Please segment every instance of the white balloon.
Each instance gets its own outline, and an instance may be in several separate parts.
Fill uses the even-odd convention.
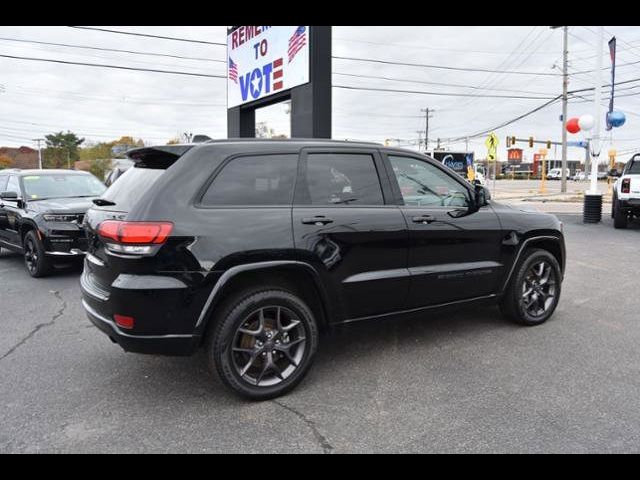
[[[582,130],[586,131],[590,131],[594,126],[595,122],[593,116],[589,114],[586,114],[579,117],[578,124]]]

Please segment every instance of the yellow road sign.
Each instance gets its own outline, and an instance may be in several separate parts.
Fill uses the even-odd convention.
[[[499,140],[495,133],[492,132],[487,138],[485,142],[486,148],[490,151],[493,149],[497,149],[497,148],[499,144]]]
[[[485,142],[488,151],[487,156],[488,161],[493,162],[497,160],[497,148],[499,144],[499,140],[495,133],[491,133],[487,138]]]

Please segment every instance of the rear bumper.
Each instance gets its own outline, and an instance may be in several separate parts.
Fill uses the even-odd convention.
[[[633,211],[640,210],[640,198],[630,198],[626,199],[620,199],[618,200],[620,208],[624,210]]]
[[[89,319],[98,329],[104,333],[114,342],[121,346],[125,351],[135,353],[178,356],[185,356],[193,354],[197,348],[200,342],[200,337],[193,335],[132,335],[125,332],[116,325],[114,321],[101,315],[83,298],[82,304]]]

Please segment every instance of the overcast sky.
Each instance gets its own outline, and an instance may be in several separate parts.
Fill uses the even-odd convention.
[[[391,138],[414,143],[425,124],[422,109],[428,107],[435,111],[430,123],[430,147],[435,146],[435,140],[470,135],[519,116],[561,93],[562,32],[545,27],[449,27],[339,26],[333,28],[333,55],[455,67],[528,72],[524,75],[397,66],[333,59],[334,85],[461,94],[539,97],[531,99],[464,97],[333,89],[333,137],[381,141]],[[0,146],[34,145],[30,140],[55,131],[68,129],[92,141],[108,141],[127,134],[152,143],[164,143],[181,132],[203,133],[215,138],[226,137],[226,84],[224,79],[117,70],[0,58]],[[226,75],[226,50],[220,46],[138,37],[64,27],[0,26],[0,54],[222,75]],[[595,27],[570,27],[570,90],[594,86],[590,70],[594,70],[597,36]],[[500,139],[503,159],[506,134],[545,140],[561,140],[560,102],[497,132]],[[640,147],[640,81],[622,86],[615,107],[627,113],[627,124],[613,133],[614,144],[621,153]],[[640,78],[640,27],[606,27],[605,42],[614,34],[618,39],[618,81]],[[119,26],[106,28],[226,43],[226,26],[184,27]],[[198,58],[193,60],[100,51],[10,41],[18,39],[140,51]],[[279,130],[287,117],[281,105],[259,115],[258,120],[265,120]],[[569,117],[594,112],[593,103],[576,98],[569,104]],[[469,140],[469,148],[484,157],[483,138]],[[465,149],[465,141],[442,145],[451,150]],[[570,158],[583,158],[581,149],[570,149]],[[349,77],[353,74],[383,77],[393,80]],[[610,66],[605,50],[604,66]],[[527,157],[534,152],[524,146]],[[609,71],[602,78],[609,83]],[[602,102],[608,101],[608,89]],[[535,75],[531,72],[557,75]]]

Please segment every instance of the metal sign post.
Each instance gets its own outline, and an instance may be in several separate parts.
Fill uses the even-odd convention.
[[[497,148],[499,144],[499,140],[495,133],[492,132],[487,138],[485,142],[487,149],[487,160],[489,163],[493,163],[493,185],[492,189],[495,191],[497,172]]]

